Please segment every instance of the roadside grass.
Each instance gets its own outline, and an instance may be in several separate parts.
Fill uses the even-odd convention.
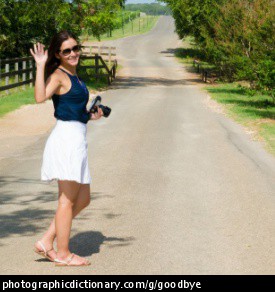
[[[0,97],[0,117],[3,117],[6,113],[10,112],[19,108],[23,105],[30,104],[34,104],[36,103],[34,97],[34,88],[27,88],[26,90],[22,90],[22,88],[20,91],[11,93],[12,94],[5,95],[2,93]]]
[[[31,104],[35,104],[34,93],[34,88],[26,86],[26,89],[22,89],[22,87],[10,89],[8,95],[5,91],[0,93],[0,117],[2,117],[9,112],[17,109],[24,105]],[[112,33],[112,37],[107,37],[107,35],[101,36],[101,41],[106,40],[113,40],[129,36],[141,34],[145,33],[151,30],[156,24],[160,16],[151,16],[147,15],[136,19],[132,22],[125,24],[124,29],[124,34],[122,28],[114,30]],[[106,90],[108,87],[107,77],[100,77],[96,80],[92,75],[92,69],[82,70],[79,68],[78,74],[85,82],[90,92]],[[81,37],[82,41],[98,41],[96,38],[88,36],[88,38],[84,35]],[[117,72],[123,67],[118,64]],[[4,83],[4,79],[1,80],[1,85],[5,85]],[[10,83],[14,82],[13,78],[10,78]],[[87,65],[86,60],[82,64]]]
[[[116,29],[112,31],[112,36],[110,37],[105,34],[100,36],[100,41],[115,40],[116,39],[142,34],[143,34],[150,31],[156,24],[159,18],[159,16],[146,15],[146,16],[134,19],[131,23],[131,21],[124,25],[124,33],[122,28]],[[98,42],[99,40],[96,38],[83,33],[81,40],[82,42],[89,41],[94,42]]]
[[[205,89],[209,92],[212,99],[223,105],[226,115],[233,119],[247,128],[248,130],[253,132],[256,139],[262,141],[267,149],[271,154],[275,155],[275,107],[272,103],[272,98],[266,95],[259,93],[251,96],[249,90],[236,83],[230,84],[226,83],[224,84],[219,84],[215,86],[206,86]]]
[[[186,42],[186,39],[183,44],[184,47],[178,48],[175,51],[175,55],[177,58],[179,62],[184,63],[187,68],[189,69],[194,66],[193,65],[193,61],[196,60],[200,61],[200,64],[205,68],[211,69],[216,67],[214,65],[204,61],[204,57],[200,51],[200,50],[193,47],[194,46],[192,40],[192,38],[189,38]],[[194,70],[190,70],[194,72],[196,71]]]
[[[34,88],[27,85],[25,89],[21,87],[14,88],[9,90],[7,94],[5,91],[0,92],[0,118],[6,114],[19,108],[24,105],[32,104],[36,103],[34,96]],[[108,84],[107,77],[99,77],[96,81],[96,78],[92,76],[94,69],[81,69],[81,66],[78,70],[78,74],[85,82],[90,92],[93,93],[107,90],[109,85]],[[94,60],[83,60],[80,64],[86,65],[90,65],[94,64]],[[14,78],[10,78],[10,84],[15,83]],[[117,65],[117,73],[122,67],[121,65]],[[5,80],[3,79],[1,80],[1,85],[5,85]],[[158,20],[155,16],[155,22]],[[102,70],[100,68],[99,72]]]
[[[32,104],[36,103],[34,96],[34,88],[27,87],[25,90],[21,88],[15,88],[10,94],[6,94],[3,91],[0,95],[0,118],[6,114],[19,108],[24,105]],[[79,70],[79,75],[85,82],[90,92],[95,93],[93,92],[99,91],[106,90],[108,86],[107,78],[99,78],[96,81],[95,78],[89,76],[89,73]]]
[[[237,122],[243,125],[248,131],[253,133],[254,138],[261,141],[264,145],[267,151],[275,156],[275,106],[272,102],[272,98],[259,92],[253,92],[246,86],[246,82],[242,82],[228,83],[220,81],[213,85],[206,84],[205,88],[209,93],[212,99],[221,104],[224,110],[225,114]],[[202,54],[194,45],[192,38],[188,37],[183,42],[182,48],[179,48],[174,52],[179,62],[183,63],[188,71],[196,74],[196,70],[193,66],[194,59],[200,60],[200,62],[204,68],[214,68],[213,64],[205,62],[204,56]]]

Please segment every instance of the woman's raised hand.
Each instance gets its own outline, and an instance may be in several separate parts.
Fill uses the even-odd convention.
[[[40,43],[36,43],[38,44],[34,44],[34,50],[30,49],[30,51],[35,60],[37,65],[41,64],[45,64],[47,60],[48,56],[48,50],[44,51],[44,45]]]

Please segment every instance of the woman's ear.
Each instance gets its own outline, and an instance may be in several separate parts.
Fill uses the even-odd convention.
[[[55,53],[55,57],[58,59],[60,59],[60,57],[58,53]]]

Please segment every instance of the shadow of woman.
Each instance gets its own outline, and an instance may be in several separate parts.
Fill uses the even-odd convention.
[[[103,244],[107,244],[112,248],[130,245],[133,240],[136,238],[132,237],[121,238],[119,237],[108,237],[104,236],[101,232],[97,231],[91,231],[87,232],[79,233],[72,237],[70,240],[69,248],[72,253],[75,253],[83,257],[91,256],[93,254],[99,253],[100,251],[100,246]]]

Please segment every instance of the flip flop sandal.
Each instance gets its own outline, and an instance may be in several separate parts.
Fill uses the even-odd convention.
[[[88,266],[92,264],[88,261],[86,263],[82,264],[70,264],[72,260],[75,255],[75,254],[72,253],[72,254],[69,259],[65,260],[61,260],[55,259],[54,258],[55,266]]]
[[[41,241],[38,241],[38,242],[43,250],[44,251],[41,251],[36,248],[34,249],[34,253],[35,252],[41,256],[48,259],[53,262],[55,261],[48,255],[48,252],[52,250],[53,250],[53,248],[49,250],[47,251],[44,245]]]

